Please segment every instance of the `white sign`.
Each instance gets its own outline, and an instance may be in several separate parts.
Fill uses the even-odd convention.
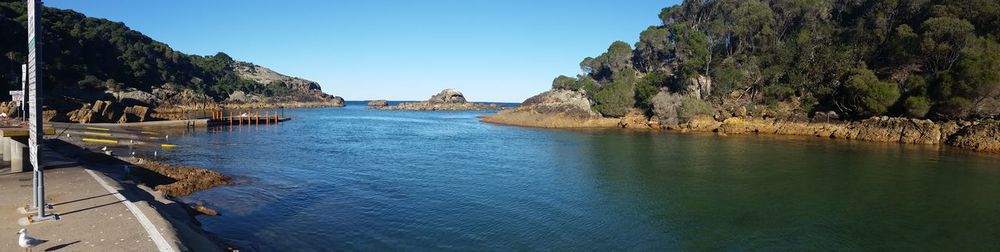
[[[8,92],[11,95],[12,99],[12,101],[23,102],[24,99],[22,90],[13,90]]]
[[[30,162],[34,169],[39,169],[39,160],[38,151],[40,144],[43,131],[42,129],[43,123],[41,119],[42,111],[41,107],[42,87],[40,69],[38,61],[41,51],[37,43],[36,39],[40,33],[40,27],[37,23],[38,15],[41,10],[38,5],[38,0],[27,0],[28,28],[28,53],[27,76],[27,94],[29,111],[29,139],[28,143],[30,158]]]

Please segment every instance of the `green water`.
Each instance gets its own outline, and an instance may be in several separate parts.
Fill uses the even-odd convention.
[[[385,250],[543,250],[652,251],[675,250],[1000,250],[1000,157],[948,148],[784,137],[695,135],[617,131],[575,131],[520,128],[479,123],[474,117],[484,112],[398,112],[372,111],[350,106],[342,109],[289,110],[285,113],[296,119],[276,127],[222,128],[187,136],[177,141],[182,147],[168,154],[180,162],[213,168],[236,177],[239,184],[205,191],[185,199],[203,202],[221,211],[222,217],[201,219],[207,230],[248,249],[266,251]]]

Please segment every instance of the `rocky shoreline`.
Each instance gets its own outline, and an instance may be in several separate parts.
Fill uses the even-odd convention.
[[[983,152],[1000,153],[1000,122],[992,121],[966,121],[936,122],[928,120],[888,117],[875,117],[858,121],[815,122],[752,117],[748,116],[728,118],[720,121],[708,116],[698,116],[675,126],[662,126],[655,117],[647,117],[641,114],[631,113],[621,118],[572,117],[559,113],[540,113],[530,108],[517,109],[480,117],[482,122],[529,127],[552,128],[578,128],[633,129],[680,132],[709,132],[721,135],[751,135],[755,134],[770,135],[808,136],[823,138],[910,144],[943,145]]]
[[[151,176],[139,176],[145,178],[147,185],[150,185],[154,190],[159,191],[170,197],[182,197],[218,186],[228,185],[232,179],[218,172],[203,168],[187,166],[177,166],[146,159],[134,157],[128,157],[126,158],[120,158],[124,161],[141,168],[146,171],[134,171],[133,173],[151,172],[158,176],[169,178],[169,181],[161,181],[164,179]]]

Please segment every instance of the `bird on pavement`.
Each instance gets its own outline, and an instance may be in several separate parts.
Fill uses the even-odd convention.
[[[26,229],[21,229],[18,233],[19,235],[18,241],[18,245],[23,248],[27,251],[30,252],[32,248],[43,243],[47,242],[46,240],[42,240],[38,239],[28,236]]]

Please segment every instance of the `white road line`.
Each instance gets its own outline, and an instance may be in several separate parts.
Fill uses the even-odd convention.
[[[159,251],[164,252],[173,252],[173,249],[162,235],[145,215],[141,211],[135,204],[128,200],[116,190],[108,184],[91,170],[86,170],[96,181],[110,193],[120,200],[132,213],[144,228],[152,240],[156,245]]]

